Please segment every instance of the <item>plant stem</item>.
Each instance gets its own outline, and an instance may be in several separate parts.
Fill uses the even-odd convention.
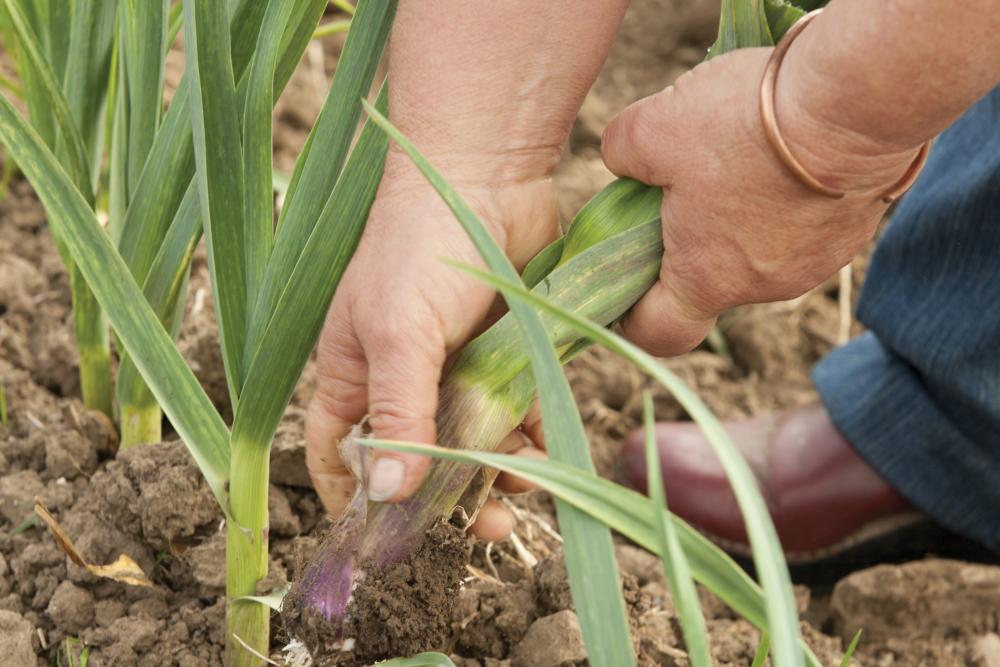
[[[152,394],[147,391],[149,403],[120,403],[120,412],[121,448],[126,449],[142,444],[159,443],[162,439],[162,413]]]
[[[226,664],[230,667],[258,667],[260,660],[243,646],[239,640],[261,655],[269,655],[269,609],[262,604],[237,598],[258,595],[257,583],[266,576],[268,567],[268,530],[269,447],[263,443],[233,441],[232,446],[230,477],[230,516],[227,522],[226,544],[227,580]]]
[[[108,327],[96,298],[77,268],[72,265],[71,274],[72,306],[76,343],[78,348],[81,389],[84,404],[89,409],[99,410],[114,421],[113,402],[113,385],[110,356]]]

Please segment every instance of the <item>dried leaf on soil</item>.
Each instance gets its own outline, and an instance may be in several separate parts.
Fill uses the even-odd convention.
[[[125,554],[121,554],[116,561],[108,565],[95,565],[84,560],[69,537],[51,514],[40,501],[36,499],[34,507],[35,512],[46,524],[52,533],[58,546],[66,553],[73,562],[99,577],[106,578],[135,586],[154,587],[136,562]]]

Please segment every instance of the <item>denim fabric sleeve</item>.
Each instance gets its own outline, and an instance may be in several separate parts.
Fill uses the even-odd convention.
[[[993,548],[1000,548],[1000,87],[977,103],[937,140],[925,170],[912,191],[904,198],[876,249],[858,306],[858,318],[871,330],[830,355],[814,369],[813,378],[824,403],[839,429],[877,471],[911,502],[948,527]]]

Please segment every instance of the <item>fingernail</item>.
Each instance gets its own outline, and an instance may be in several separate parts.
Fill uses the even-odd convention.
[[[405,469],[403,462],[395,458],[382,457],[378,459],[374,464],[369,474],[367,494],[370,500],[377,502],[384,502],[396,496],[403,484]]]

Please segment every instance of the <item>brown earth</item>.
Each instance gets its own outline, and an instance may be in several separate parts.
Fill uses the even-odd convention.
[[[118,453],[116,435],[105,418],[82,408],[71,332],[69,282],[30,186],[16,178],[0,206],[0,383],[6,399],[7,422],[0,425],[0,653],[5,664],[42,667],[88,651],[90,666],[175,665],[190,667],[222,664],[224,541],[219,510],[182,445],[175,441]],[[369,638],[360,630],[354,655],[336,657],[359,663],[394,653],[436,648],[452,652],[459,667],[582,665],[585,655],[565,576],[558,528],[550,497],[538,492],[505,500],[517,515],[516,541],[473,544],[467,565],[465,540],[442,539],[443,552],[461,575],[456,594],[445,600],[412,566],[400,566],[372,584],[383,600],[363,612],[389,626]],[[804,636],[825,664],[835,664],[856,628],[866,629],[856,664],[886,666],[995,666],[1000,660],[1000,567],[928,558],[903,565],[886,565],[849,574],[829,592],[797,587]],[[808,368],[834,345],[839,323],[835,280],[798,301],[739,309],[722,321],[732,358],[703,349],[665,363],[694,386],[717,415],[734,419],[812,400]],[[657,90],[698,61],[711,37],[715,8],[710,0],[636,0],[608,64],[584,106],[557,177],[565,219],[610,178],[599,158],[599,130],[626,102]],[[302,411],[313,371],[309,366],[277,436],[272,456],[271,517],[271,576],[259,587],[265,593],[294,577],[329,525],[303,471]],[[600,350],[592,350],[573,363],[569,372],[601,472],[611,474],[619,441],[639,423],[641,392],[652,390],[659,418],[685,418],[678,404],[640,372]],[[644,665],[687,665],[674,607],[657,558],[621,540],[617,547],[636,648]],[[321,104],[323,89],[340,45],[335,37],[310,55],[279,106],[275,150],[277,167],[289,171]],[[204,257],[196,259],[179,347],[221,410],[228,410]],[[97,577],[69,561],[31,511],[36,497],[53,512],[86,561],[105,565],[124,553],[138,563],[154,585],[140,588]],[[749,665],[760,633],[702,589],[715,660],[721,665]],[[401,615],[400,594],[423,590],[432,631]],[[285,662],[283,630],[275,619],[272,659]],[[854,265],[855,294],[863,278],[865,260]]]

